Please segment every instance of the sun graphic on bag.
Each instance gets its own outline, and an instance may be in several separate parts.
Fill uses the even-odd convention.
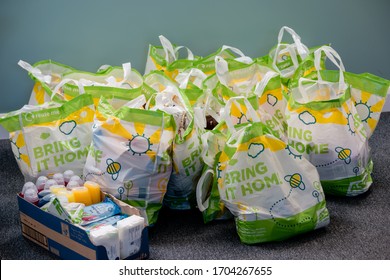
[[[371,107],[366,102],[358,101],[360,102],[355,102],[355,106],[358,113],[362,121],[367,123],[370,118],[371,118],[371,114],[374,113],[371,111]]]
[[[135,134],[131,140],[130,138],[128,145],[129,149],[133,154],[134,155],[138,154],[140,157],[142,154],[146,154],[149,151],[153,151],[149,148],[153,145],[150,141],[150,138],[145,137],[145,134],[139,135],[138,133],[136,136]]]

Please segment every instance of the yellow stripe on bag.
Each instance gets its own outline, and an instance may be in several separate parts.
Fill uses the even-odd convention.
[[[15,143],[17,147],[21,148],[21,147],[25,146],[25,140],[22,132],[20,132]]]
[[[277,89],[269,90],[264,92],[259,99],[259,105],[264,105],[262,104],[268,103],[268,95],[272,95],[277,98],[278,101],[281,101],[283,98],[281,87]]]
[[[381,99],[380,101],[370,107],[370,110],[373,112],[378,113],[382,111],[385,101],[385,99]]]
[[[366,103],[370,98],[372,94],[368,92],[362,91],[361,92],[361,101],[362,103]]]
[[[316,121],[316,123],[325,124],[333,123],[334,124],[347,125],[348,121],[347,119],[341,111],[337,108],[329,108],[317,111],[315,111],[311,109],[304,106],[294,110],[291,109],[290,105],[288,105],[288,109],[290,112],[294,112],[298,115],[306,111],[310,113],[311,115],[315,117]],[[349,112],[349,108],[348,111],[346,112]]]
[[[35,94],[35,98],[37,102],[37,104],[41,105],[42,104],[46,101],[44,99],[45,91],[42,86],[40,82],[37,82],[34,84],[33,91]]]
[[[276,152],[282,150],[286,148],[286,145],[282,141],[276,140],[264,135],[261,136],[253,138],[248,142],[239,144],[237,151],[248,151],[251,144],[256,143],[261,143],[264,147],[264,149],[268,149],[273,152]]]
[[[114,123],[110,123],[110,124],[106,122],[102,124],[102,128],[110,132],[115,135],[118,135],[124,138],[128,139],[132,139],[133,137],[133,135],[125,128],[124,128],[120,122],[120,119],[116,118],[117,117],[112,117],[110,121]]]

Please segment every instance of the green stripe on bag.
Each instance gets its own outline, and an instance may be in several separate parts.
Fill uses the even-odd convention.
[[[373,168],[373,164],[372,159],[366,168],[365,172],[357,176],[338,180],[321,180],[321,182],[325,195],[344,196],[355,196],[366,192],[369,188],[373,181],[371,175]]]
[[[81,109],[86,106],[90,106],[93,105],[93,100],[91,96],[87,94],[83,94],[65,103],[59,107],[55,108],[43,109],[38,111],[30,112],[26,112],[21,114],[21,119],[22,123],[25,127],[38,124],[55,121],[64,118],[69,115]]]
[[[314,206],[293,216],[282,218],[274,218],[265,220],[245,221],[235,218],[237,231],[241,241],[247,244],[252,244],[273,241],[281,241],[298,234],[314,230],[318,221],[317,216],[317,212],[322,209],[322,213],[320,215],[320,219],[324,219],[329,217],[329,214],[325,204],[325,200],[324,200]]]

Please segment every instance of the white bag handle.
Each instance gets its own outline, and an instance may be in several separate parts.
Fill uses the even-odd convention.
[[[254,122],[260,122],[260,119],[258,115],[253,107],[248,100],[248,99],[242,96],[237,96],[231,98],[227,101],[222,113],[221,114],[222,119],[225,121],[230,131],[235,132],[236,132],[236,130],[229,114],[233,102],[234,102],[238,100],[243,100],[247,108],[247,117],[251,118]]]
[[[103,86],[105,86],[122,88],[124,83],[131,87],[131,85],[127,82],[130,80],[131,70],[131,63],[129,62],[122,64],[123,72],[123,80],[119,82],[117,82],[116,78],[112,76],[111,76],[106,79],[107,84]]]
[[[207,169],[202,175],[198,181],[198,183],[196,189],[196,197],[197,205],[200,211],[202,212],[206,210],[208,208],[209,204],[209,198],[208,196],[204,202],[203,201],[203,186],[208,175],[208,174],[212,174],[212,176],[215,176],[214,171],[211,169]]]
[[[278,36],[278,45],[280,45],[282,41],[285,30],[286,31],[291,35],[295,44],[295,46],[297,49],[298,53],[304,60],[309,53],[309,51],[307,47],[301,43],[301,39],[299,35],[291,28],[286,26],[283,26],[280,30]]]
[[[175,53],[179,51],[180,49],[185,48],[187,51],[187,55],[188,53],[187,58],[189,60],[194,60],[194,56],[192,52],[188,47],[183,46],[179,46],[174,49]]]
[[[171,63],[170,59],[169,58],[169,53],[170,53],[174,60],[174,61],[177,60],[175,53],[175,51],[172,44],[171,43],[167,38],[162,35],[160,35],[159,38],[162,46],[166,55],[165,60],[166,58],[167,63]]]
[[[338,69],[339,67],[339,90],[345,90],[346,86],[345,82],[344,77],[345,68],[339,55],[334,49],[329,46],[322,46],[321,48],[317,49],[314,53],[314,65],[318,75],[318,80],[322,82],[322,78],[320,74],[321,67],[320,63],[321,59],[321,53],[324,52],[327,58],[329,58]],[[336,61],[338,60],[339,62]]]
[[[230,50],[239,55],[239,57],[236,57],[234,60],[244,63],[249,64],[253,63],[253,59],[245,55],[242,51],[237,48],[225,45],[223,45],[220,52],[221,53],[226,50]]]
[[[227,61],[222,57],[220,56],[215,56],[215,66],[216,74],[220,82],[226,86],[227,86],[227,78],[226,76],[229,70]]]
[[[182,89],[186,89],[188,85],[189,80],[191,77],[195,77],[199,79],[201,83],[208,77],[207,76],[204,72],[196,68],[192,68],[187,74],[186,72],[180,73],[178,74],[175,79],[179,84],[179,88]],[[199,87],[201,87],[201,84],[200,85],[196,84]]]
[[[221,53],[226,50],[230,50],[237,54],[241,57],[245,57],[245,55],[242,51],[237,48],[231,46],[223,45],[220,52]]]
[[[254,92],[254,94],[260,97],[263,93],[270,80],[275,77],[279,76],[279,74],[273,71],[268,71],[263,77],[263,79],[259,82],[256,85]]]
[[[97,73],[100,73],[105,71],[111,67],[113,66],[106,64],[105,64],[103,65],[102,65],[98,68]]]
[[[84,94],[85,92],[84,86],[91,82],[91,81],[86,80],[82,79],[81,80],[69,79],[62,79],[61,82],[56,85],[56,86],[53,90],[51,95],[51,99],[53,99],[56,94],[59,94],[63,99],[64,97],[59,91],[60,88],[67,83],[73,82],[74,83],[78,86],[79,90],[79,94]]]
[[[46,84],[50,84],[51,82],[51,75],[46,75],[42,74],[41,70],[37,68],[22,60],[19,60],[18,65],[29,72],[30,73],[37,79],[42,82]]]

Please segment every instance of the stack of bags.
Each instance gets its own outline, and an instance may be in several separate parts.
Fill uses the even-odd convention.
[[[161,205],[180,210],[199,208],[206,223],[216,219],[234,218],[241,241],[248,244],[286,239],[292,236],[326,226],[330,222],[324,195],[355,196],[367,191],[372,183],[371,173],[373,168],[368,142],[378,122],[389,89],[390,81],[370,74],[357,74],[346,72],[340,57],[336,51],[327,45],[309,48],[302,43],[300,37],[290,27],[281,27],[276,46],[264,56],[253,59],[234,47],[224,46],[206,57],[196,56],[186,47],[173,45],[166,37],[160,36],[161,46],[149,46],[145,75],[141,75],[126,62],[122,67],[103,66],[95,73],[88,73],[51,61],[39,62],[32,66],[24,62],[19,63],[36,82],[28,106],[0,117],[0,122],[10,133],[11,145],[19,166],[27,180],[60,172],[70,167],[85,180],[98,182],[103,190],[139,209],[149,224],[155,224]],[[293,43],[282,42],[285,31],[291,35]],[[327,70],[327,62],[333,63],[338,70]],[[183,50],[187,52],[185,58],[179,57]]]

